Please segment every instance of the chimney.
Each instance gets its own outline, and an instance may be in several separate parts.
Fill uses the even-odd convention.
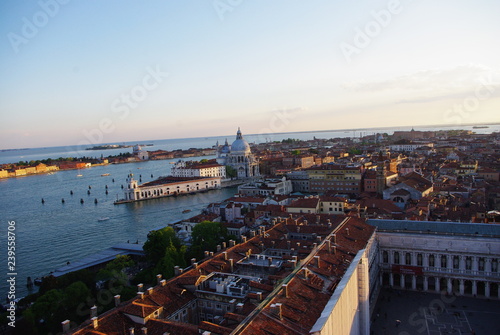
[[[159,285],[162,279],[162,275],[161,274],[157,274],[156,278],[157,276],[157,285]]]
[[[219,252],[221,251],[221,245],[217,245],[216,247],[216,251]]]
[[[250,249],[248,249],[247,254],[249,257],[252,253],[252,250]]]
[[[181,266],[174,266],[174,276],[177,276],[181,274],[180,267]]]
[[[135,333],[135,331],[133,327],[130,327],[129,330],[129,335],[134,335]]]
[[[243,235],[241,235],[242,243],[246,243],[247,241],[247,237]]]
[[[308,220],[304,220],[303,223],[304,225],[308,225]]]
[[[316,267],[319,268],[320,268],[320,257],[318,256],[314,256],[315,264]]]
[[[346,228],[346,232],[349,237],[349,228]]]
[[[234,247],[236,243],[234,240],[230,240],[229,242],[229,246],[232,247]]]
[[[332,238],[332,242],[335,244],[337,244],[336,238],[336,234],[333,234]]]
[[[196,262],[196,258],[192,258],[191,261],[191,265],[193,265],[193,267]]]
[[[61,322],[62,328],[63,333],[68,333],[70,329],[70,321],[68,320],[64,320],[66,321]]]
[[[230,266],[231,272],[234,272],[234,261],[233,259],[229,259]]]
[[[274,248],[275,246],[275,242],[273,239],[271,242],[271,248]]]
[[[251,230],[250,233],[251,237],[255,237],[256,235],[256,234],[255,230]]]
[[[222,242],[222,249],[226,249],[227,247],[227,246],[226,242]]]
[[[284,295],[287,299],[289,297],[288,292],[288,284],[283,284],[282,286]]]
[[[93,317],[92,319],[91,317],[91,322],[93,326],[94,329],[97,329],[98,327],[98,319],[97,317]]]
[[[258,301],[262,301],[262,292],[258,292],[256,293],[258,297]]]
[[[147,289],[149,295],[152,295],[153,292],[153,288],[151,287]]]
[[[273,314],[277,316],[277,318],[281,320],[282,318],[282,304],[280,303],[275,303],[277,304],[273,304],[270,306],[272,311],[273,311]]]
[[[317,236],[316,238],[317,242],[321,242],[321,236]]]
[[[143,284],[141,283],[137,285],[137,290],[138,294],[140,292],[142,292],[143,286]]]
[[[244,304],[243,303],[239,303],[237,304],[236,305],[236,312],[241,312],[243,308]]]
[[[120,304],[121,300],[121,296],[119,295],[115,295],[114,297],[115,307],[118,307]]]
[[[138,298],[142,300],[144,297],[144,292],[138,292]]]
[[[214,256],[214,252],[210,252],[209,254],[211,258],[212,257]]]
[[[142,333],[142,335],[147,335],[147,328],[146,327],[142,327],[141,329]]]
[[[316,218],[316,223],[319,224],[320,222],[320,217],[321,219],[320,215],[317,215]]]
[[[336,254],[336,246],[333,246],[332,253],[335,254]]]
[[[312,248],[314,251],[317,247],[317,243],[313,243]]]
[[[167,281],[165,280],[167,279],[164,279],[160,281],[160,284],[162,287],[165,286]]]
[[[273,261],[273,259],[274,258],[270,257],[269,256],[268,261],[269,266],[271,266]]]
[[[204,258],[208,258],[210,256],[210,252],[208,251],[204,251]]]
[[[90,308],[90,318],[93,318],[97,316],[97,306],[94,305],[94,306]]]
[[[223,259],[226,260],[228,259],[227,254],[228,253],[224,251],[222,254],[223,254]]]
[[[331,240],[326,240],[327,247],[328,251],[328,253],[331,253]]]

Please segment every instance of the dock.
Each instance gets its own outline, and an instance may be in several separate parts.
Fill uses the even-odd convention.
[[[125,243],[121,243],[93,255],[91,255],[82,259],[66,265],[55,270],[51,275],[55,277],[59,277],[72,272],[97,266],[102,264],[113,260],[119,255],[131,255],[144,256],[143,245],[141,244]]]

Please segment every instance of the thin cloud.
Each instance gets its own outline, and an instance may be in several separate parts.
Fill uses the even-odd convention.
[[[436,69],[424,70],[409,74],[377,81],[362,81],[346,83],[341,86],[345,89],[359,92],[366,91],[377,91],[400,90],[416,91],[442,90],[454,91],[458,89],[462,89],[479,84],[482,77],[492,73],[498,74],[498,71],[494,71],[490,68],[479,64],[467,64],[448,69]]]

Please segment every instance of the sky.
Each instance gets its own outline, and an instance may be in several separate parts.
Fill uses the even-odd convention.
[[[385,0],[334,1],[330,0],[255,0],[143,1],[113,0],[103,1],[49,0],[31,1],[3,0],[0,4],[0,149],[106,143],[174,138],[203,137],[233,134],[239,125],[245,134],[379,127],[451,124],[456,125],[500,122],[500,26],[499,22],[500,2],[493,0]]]

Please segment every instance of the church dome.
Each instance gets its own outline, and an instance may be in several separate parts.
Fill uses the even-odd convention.
[[[231,153],[240,152],[245,153],[249,153],[251,152],[250,145],[244,140],[240,130],[239,127],[236,138],[236,140],[232,143],[231,148]]]

